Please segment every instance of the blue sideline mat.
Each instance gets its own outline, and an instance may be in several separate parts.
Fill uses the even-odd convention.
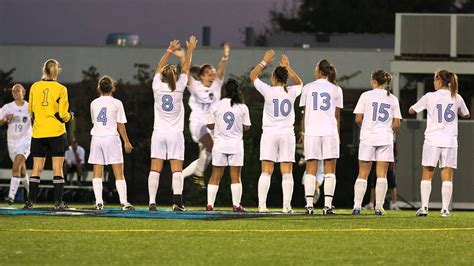
[[[138,208],[134,211],[122,211],[118,208],[106,208],[102,211],[98,211],[94,209],[87,209],[71,208],[67,210],[58,211],[50,208],[37,208],[30,210],[26,210],[6,207],[0,208],[0,215],[10,215],[14,216],[29,215],[54,216],[69,216],[104,217],[127,218],[144,218],[167,219],[194,219],[211,220],[234,219],[252,218],[276,216],[277,215],[283,215],[280,213],[262,213],[252,212],[236,213],[229,211],[215,211],[211,212],[195,210],[192,210],[184,212],[178,212],[162,209],[155,212],[149,212],[147,208]]]

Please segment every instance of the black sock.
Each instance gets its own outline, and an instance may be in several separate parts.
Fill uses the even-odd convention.
[[[173,204],[175,204],[179,206],[182,206],[183,205],[182,200],[182,195],[180,195],[174,194],[173,197]]]
[[[62,200],[64,185],[64,178],[60,176],[54,176],[53,178],[54,196],[54,202],[61,202]]]
[[[36,201],[37,197],[38,188],[40,183],[40,177],[38,176],[33,176],[29,178],[29,188],[28,201],[32,202],[33,203]]]

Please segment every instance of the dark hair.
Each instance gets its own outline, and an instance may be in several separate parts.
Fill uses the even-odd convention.
[[[198,73],[199,75],[200,78],[208,69],[212,69],[213,68],[212,65],[208,64],[205,64],[201,66]]]
[[[172,65],[168,64],[163,69],[161,75],[161,81],[165,83],[167,83],[171,90],[171,91],[175,91],[176,89],[176,67]]]
[[[189,75],[196,80],[200,80],[200,75],[199,75],[201,68],[200,66],[191,66],[189,70]]]
[[[279,66],[275,68],[274,72],[274,76],[277,82],[285,84],[283,85],[285,92],[288,92],[287,86],[288,74],[288,70],[285,68],[287,67]]]
[[[322,60],[318,62],[317,67],[318,65],[318,70],[325,76],[327,77],[328,81],[336,85],[337,85],[336,80],[336,76],[337,72],[334,66],[326,59],[322,59]]]
[[[115,82],[111,77],[106,75],[100,78],[98,84],[98,88],[99,92],[105,93],[109,93],[113,91],[115,88]]]
[[[231,100],[231,106],[232,106],[237,103],[238,104],[242,104],[244,103],[244,99],[240,89],[239,84],[237,80],[233,78],[228,78],[224,85],[223,86],[225,90],[226,94],[225,98],[230,98]]]
[[[441,70],[437,72],[436,71],[435,77],[441,80],[443,86],[448,87],[451,92],[451,95],[454,97],[458,92],[458,78],[456,74],[447,70]]]
[[[378,85],[384,85],[384,89],[387,91],[387,95],[390,95],[391,89],[391,84],[392,76],[387,72],[383,70],[376,70],[378,71],[374,71],[371,75],[371,79],[376,81]]]

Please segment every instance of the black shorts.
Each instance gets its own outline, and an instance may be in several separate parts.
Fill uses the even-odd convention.
[[[46,155],[50,155],[52,157],[65,157],[65,152],[68,148],[67,133],[57,137],[41,138],[32,138],[31,145],[31,155],[34,157],[46,157]]]

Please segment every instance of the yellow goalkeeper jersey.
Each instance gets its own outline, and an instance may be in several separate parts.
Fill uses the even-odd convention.
[[[29,95],[29,101],[28,110],[33,119],[33,132],[32,134],[34,138],[42,138],[62,136],[66,132],[65,123],[71,119],[71,116],[68,110],[69,108],[68,96],[66,87],[55,81],[42,80],[34,83],[31,87]]]

